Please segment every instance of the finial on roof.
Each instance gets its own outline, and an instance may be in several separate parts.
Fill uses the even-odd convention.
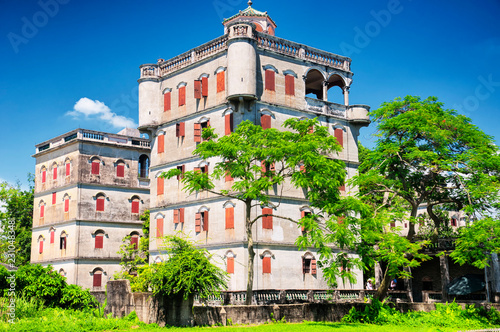
[[[251,7],[253,3],[251,0],[249,0],[248,3],[249,7]]]

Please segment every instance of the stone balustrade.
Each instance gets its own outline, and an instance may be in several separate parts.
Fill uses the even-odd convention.
[[[228,44],[228,40],[232,38],[246,38],[255,39],[257,48],[270,51],[308,61],[317,64],[350,72],[350,67],[351,59],[346,57],[314,48],[253,30],[250,24],[241,23],[230,26],[227,34],[206,43],[200,46],[168,60],[161,60],[156,64],[144,64],[140,66],[140,79],[158,79],[173,72],[212,56],[227,50]]]
[[[366,298],[372,298],[376,291],[374,290],[349,290],[306,290],[255,290],[253,296],[253,303],[259,305],[280,304],[303,303],[309,303],[329,301],[334,302],[344,302],[349,301],[364,302]],[[246,298],[246,291],[226,291],[217,296],[211,296],[207,299],[201,299],[196,295],[194,305],[244,305]],[[410,301],[410,294],[406,291],[388,291],[388,298],[396,302],[406,302]]]
[[[132,146],[138,146],[150,149],[150,142],[148,139],[136,137],[131,137],[117,134],[113,134],[89,130],[83,129],[77,129],[70,132],[45,142],[36,145],[36,153],[39,153],[77,139],[81,140],[96,141],[101,141],[110,144],[114,144]]]

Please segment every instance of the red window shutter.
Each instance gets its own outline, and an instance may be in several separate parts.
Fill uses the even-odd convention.
[[[185,105],[186,101],[186,88],[187,87],[183,86],[179,88],[179,106],[181,106]]]
[[[301,218],[304,218],[306,214],[306,212],[305,211],[301,211]],[[303,225],[301,228],[302,233],[303,232],[305,231],[305,227]]]
[[[45,183],[46,181],[46,173],[45,169],[42,173],[42,183]]]
[[[164,111],[172,110],[171,109],[171,92],[166,92],[164,95]]]
[[[200,233],[201,231],[201,213],[196,213],[195,218],[195,231],[196,233]]]
[[[208,97],[208,77],[202,77],[202,96],[204,97]]]
[[[100,273],[94,273],[93,276],[93,287],[101,287],[102,279],[102,274]]]
[[[290,75],[286,75],[285,78],[285,94],[288,95],[294,96],[295,92],[295,88],[294,84],[295,80],[294,76]]]
[[[202,81],[200,80],[195,80],[194,83],[194,98],[197,99],[201,99],[202,91]]]
[[[262,214],[270,214],[270,216],[264,216],[262,221],[263,229],[273,229],[273,222],[272,211],[274,211],[270,208],[263,208],[262,210]]]
[[[206,165],[201,169],[203,169],[203,173],[208,174],[209,172],[208,164]]]
[[[201,173],[201,168],[199,167],[194,167],[194,172],[197,172]]]
[[[233,131],[233,113],[231,113],[225,115],[225,135],[230,135]]]
[[[316,260],[314,259],[312,259],[311,264],[311,274],[316,275],[317,273],[317,267]]]
[[[51,231],[50,238],[50,243],[52,244],[54,243],[55,231]]]
[[[396,226],[395,222],[391,222],[390,225],[391,228],[397,227]]]
[[[334,130],[334,135],[337,140],[338,144],[342,147],[343,147],[343,129],[338,128]]]
[[[52,195],[52,205],[56,204],[56,192],[53,192]]]
[[[54,167],[53,170],[53,180],[56,180],[57,178],[57,167]]]
[[[156,237],[158,238],[163,237],[164,231],[163,233],[164,223],[164,219],[162,218],[158,219],[157,220],[157,228]]]
[[[261,172],[264,174],[267,170],[266,166],[265,161],[261,161]]]
[[[201,138],[202,132],[201,124],[199,123],[195,123],[194,126],[194,142],[201,142]]]
[[[103,243],[104,235],[102,234],[97,234],[95,237],[95,249],[102,249],[103,247]]]
[[[44,216],[44,205],[41,205],[40,208],[40,218],[43,218]]]
[[[225,71],[224,71],[217,73],[217,93],[225,91]]]
[[[163,195],[164,193],[164,179],[160,177],[158,177],[157,180],[157,195]]]
[[[179,222],[179,209],[174,209],[173,212],[173,220],[174,224],[178,224]]]
[[[204,211],[203,214],[204,218],[203,219],[203,229],[204,231],[208,231],[209,229],[209,213],[208,211]]]
[[[227,257],[227,273],[232,274],[234,273],[234,257]]]
[[[231,176],[229,171],[227,171],[225,177],[225,182],[228,182],[233,181],[233,177]]]
[[[164,151],[164,135],[162,134],[160,135],[158,135],[157,139],[158,145],[157,152],[159,153],[163,153]]]
[[[96,211],[102,211],[100,212],[104,211],[104,207],[105,201],[104,197],[98,197],[96,201]]]
[[[95,175],[99,175],[100,171],[99,169],[100,167],[100,161],[97,160],[92,162],[92,166],[91,173]]]
[[[176,137],[184,137],[185,135],[185,122],[181,122],[176,124]]]
[[[343,186],[342,184],[339,188],[340,191],[345,191],[346,190],[345,183]]]
[[[70,176],[71,163],[70,165],[70,163],[66,163],[65,167],[66,165],[65,170],[66,174],[64,175],[69,176]]]
[[[271,257],[266,257],[268,256],[264,257],[263,258],[263,273],[271,273]]]
[[[305,173],[305,166],[304,165],[300,165],[299,170],[300,168],[300,172]]]
[[[229,207],[225,209],[225,229],[234,229],[234,207]]]
[[[267,129],[271,128],[271,116],[266,114],[262,114],[264,115],[261,115],[261,125],[262,129]]]
[[[184,208],[179,208],[179,221],[180,223],[184,223]]]
[[[116,169],[117,173],[117,177],[124,177],[125,167],[123,164],[119,164]]]
[[[131,202],[133,203],[132,204],[131,209],[133,214],[138,214],[139,212],[140,203],[139,200],[135,200]]]
[[[64,212],[68,212],[69,210],[69,199],[67,199],[63,202],[65,203],[64,208]]]
[[[39,253],[42,254],[43,252],[43,240],[40,240],[39,245]]]
[[[138,248],[138,242],[139,238],[137,236],[133,236],[131,239],[131,245],[132,245],[134,250],[137,250]]]
[[[265,89],[271,91],[275,91],[275,73],[273,70],[269,70],[269,69],[265,71]]]
[[[343,217],[338,217],[337,220],[338,220],[338,224],[343,224],[345,220],[345,217],[341,216]]]

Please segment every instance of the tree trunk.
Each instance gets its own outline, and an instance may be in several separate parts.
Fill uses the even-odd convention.
[[[409,228],[407,236],[407,239],[411,242],[415,234],[415,224],[412,222],[409,223]],[[418,204],[414,203],[412,203],[412,206],[411,217],[416,218],[418,210]]]
[[[388,273],[388,269],[386,269],[384,276],[384,277],[374,296],[374,299],[381,301],[387,297],[387,294],[390,283],[392,279],[390,275]]]
[[[250,212],[251,214],[251,201],[246,201],[246,231],[248,248],[248,252],[247,273],[248,271],[247,284],[246,296],[245,305],[252,305],[253,293],[254,266],[255,252],[253,248],[253,243],[252,226]]]

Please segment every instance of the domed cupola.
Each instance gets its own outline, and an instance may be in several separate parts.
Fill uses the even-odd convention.
[[[244,22],[253,23],[257,31],[266,33],[273,36],[275,35],[276,24],[267,13],[256,10],[252,7],[252,1],[248,1],[248,7],[244,10],[233,16],[224,20],[223,22],[225,35],[228,31],[228,26],[235,22]]]

